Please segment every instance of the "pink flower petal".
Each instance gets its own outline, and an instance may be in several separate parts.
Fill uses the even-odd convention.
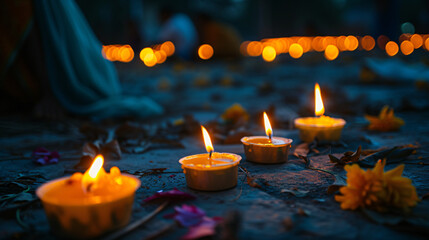
[[[202,221],[197,225],[190,227],[188,232],[180,239],[186,240],[197,239],[202,237],[214,235],[216,226],[219,222],[220,220],[219,218],[213,219],[215,218],[204,217]]]
[[[42,165],[57,163],[58,163],[60,157],[59,153],[55,151],[51,152],[50,152],[46,149],[42,147],[38,147],[40,148],[35,149],[32,154],[32,157],[34,161],[35,162]]]
[[[176,221],[180,223],[181,226],[188,227],[196,225],[200,223],[203,219],[206,216],[204,211],[196,206],[182,205],[182,207],[175,207],[176,214],[173,217]]]

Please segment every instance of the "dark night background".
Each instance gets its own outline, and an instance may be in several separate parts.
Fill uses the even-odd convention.
[[[196,0],[80,0],[70,1],[28,0],[12,1],[0,0],[0,239],[61,239],[54,236],[41,203],[35,193],[37,188],[51,180],[87,170],[97,152],[104,154],[106,171],[114,166],[141,179],[142,185],[136,192],[131,221],[137,221],[158,207],[159,203],[144,203],[144,199],[161,190],[166,191],[174,188],[195,195],[198,199],[184,203],[199,206],[209,217],[220,216],[226,220],[216,229],[217,234],[202,239],[427,239],[429,232],[429,124],[429,0]],[[333,196],[340,194],[335,187],[346,185],[347,175],[344,166],[332,163],[331,158],[356,156],[362,169],[372,169],[377,159],[365,165],[361,162],[373,153],[382,153],[379,158],[387,158],[386,172],[404,163],[403,176],[410,179],[421,201],[407,213],[388,208],[389,212],[377,212],[373,209],[343,210]],[[196,191],[188,187],[182,167],[178,161],[182,157],[205,152],[200,125],[204,125],[212,137],[215,151],[234,153],[242,157],[236,188],[217,192]],[[270,165],[252,163],[246,159],[240,139],[245,136],[264,135],[262,112],[269,114],[274,136],[293,139],[287,163]],[[339,141],[323,141],[303,142],[294,123],[295,118],[314,116],[314,84],[319,82],[327,116],[347,120]],[[121,239],[178,239],[188,231],[163,216],[174,211],[171,205],[143,226],[131,231]],[[360,42],[353,50],[342,50],[330,61],[323,50],[312,49],[293,59],[289,46],[299,41],[312,41],[317,37],[324,39],[346,39],[346,35]],[[160,37],[165,29],[165,22],[177,15],[182,15],[180,24],[188,25],[169,35],[179,40]],[[150,61],[161,59],[163,43],[172,40],[177,52],[149,68]],[[383,107],[388,105],[395,117],[381,120],[382,126],[372,128],[369,119],[375,120]],[[206,43],[214,45],[214,54],[205,61],[198,54],[198,46]],[[260,56],[262,47],[277,50],[274,61],[266,61]],[[374,39],[374,48],[364,50],[362,38],[367,35]],[[290,45],[281,52],[269,45],[281,40]],[[134,56],[126,61],[108,61],[110,55],[130,57],[132,48]],[[258,56],[249,56],[250,41],[260,47]],[[182,49],[178,43],[188,36],[190,44]],[[404,42],[411,44],[406,54]],[[413,45],[415,39],[420,40],[419,46]],[[50,157],[39,157],[40,152]],[[354,154],[362,148],[362,154]]]

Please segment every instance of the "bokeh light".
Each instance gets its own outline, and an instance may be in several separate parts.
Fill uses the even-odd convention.
[[[415,28],[413,24],[409,22],[406,22],[401,25],[401,29],[402,33],[414,34],[415,30]]]
[[[265,46],[262,52],[262,57],[264,60],[264,61],[268,62],[272,62],[276,57],[276,51],[274,47],[270,46],[266,46],[266,48]]]
[[[339,54],[339,49],[334,45],[328,45],[325,50],[325,51],[324,55],[327,60],[331,61],[337,58]]]
[[[156,55],[157,63],[157,64],[161,64],[165,62],[167,58],[167,54],[164,52],[166,51],[160,50],[156,51],[154,51],[155,57]]]
[[[388,42],[389,42],[389,38],[388,37],[384,35],[380,35],[377,39],[377,43],[378,47],[382,50],[385,50],[385,47]]]
[[[173,43],[171,41],[167,41],[162,44],[161,43],[160,50],[162,50],[167,54],[165,55],[169,56],[173,55],[175,51],[175,47]]]
[[[367,35],[361,38],[361,43],[360,41],[362,49],[367,50],[365,51],[369,51],[372,50],[375,46],[375,41],[373,37]]]
[[[323,43],[323,38],[320,36],[318,36],[312,39],[312,47],[315,51],[320,52],[322,52],[324,50]]]
[[[128,62],[132,61],[134,57],[134,52],[130,45],[121,45],[115,44],[117,45],[108,45],[102,46],[102,56],[106,59],[110,61],[113,61]]]
[[[118,61],[125,62],[129,62],[133,60],[134,56],[134,52],[130,45],[125,45],[121,47],[120,46],[119,52],[120,60]]]
[[[400,44],[400,46],[401,52],[405,55],[410,55],[414,50],[414,46],[410,41],[406,40],[404,41]]]
[[[410,40],[414,47],[416,49],[420,48],[423,44],[423,40],[422,36],[421,36],[418,34],[413,34],[410,39]]]
[[[257,56],[261,55],[262,51],[262,44],[260,42],[256,41],[253,41],[249,43],[247,47],[247,52],[249,56]]]
[[[244,42],[240,44],[240,53],[244,56],[248,56],[247,49],[248,44],[249,46],[250,41],[244,41]]]
[[[346,51],[347,49],[345,45],[346,36],[340,36],[336,38],[336,45],[339,51]]]
[[[206,60],[210,59],[213,56],[214,52],[213,47],[208,44],[204,44],[200,46],[198,50],[198,55],[201,59]]]
[[[304,53],[309,51],[313,48],[311,46],[312,42],[311,38],[307,37],[302,37],[298,39],[297,43],[302,46],[303,50]]]
[[[144,55],[143,61],[146,66],[151,67],[155,66],[157,62],[157,60],[156,56],[153,51],[151,52],[150,52]]]
[[[357,38],[354,36],[350,35],[348,36],[347,36],[344,42],[344,44],[348,51],[352,51],[356,50],[359,44],[359,42]]]
[[[289,49],[289,53],[291,57],[296,59],[299,58],[303,55],[303,49],[301,45],[297,43],[292,43],[294,44],[291,44]]]
[[[390,41],[386,44],[385,49],[386,53],[390,56],[393,56],[397,54],[399,50],[399,48],[397,44],[398,43],[392,42],[394,41]]]

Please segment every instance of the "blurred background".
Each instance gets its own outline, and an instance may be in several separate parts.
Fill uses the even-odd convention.
[[[96,34],[103,44],[124,43],[134,42],[138,36],[142,44],[148,44],[156,41],[161,24],[159,17],[161,10],[166,7],[170,8],[172,11],[187,14],[196,25],[201,14],[207,15],[214,20],[228,25],[234,28],[243,40],[255,40],[265,38],[298,35],[308,36],[325,35],[367,35],[378,36],[383,34],[395,40],[403,33],[425,33],[429,27],[429,2],[424,0],[307,0],[303,1],[261,0],[185,0],[181,1],[159,0],[96,0],[92,1],[76,0]]]

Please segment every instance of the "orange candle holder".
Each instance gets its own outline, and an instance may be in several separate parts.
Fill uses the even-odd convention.
[[[341,137],[342,130],[347,122],[343,119],[337,118],[332,118],[323,116],[321,117],[316,117],[298,118],[294,120],[295,127],[299,129],[299,135],[301,140],[308,143],[312,142],[316,139],[321,142],[325,141],[326,142],[338,141]]]
[[[283,163],[287,162],[289,150],[293,139],[289,139],[280,137],[272,137],[271,140],[265,136],[251,136],[249,137],[244,137],[240,140],[243,144],[244,150],[246,156],[246,160],[257,163],[266,164],[274,164]]]
[[[196,190],[205,191],[219,191],[229,189],[234,187],[237,185],[238,171],[238,165],[241,159],[240,155],[229,153],[223,153],[213,152],[210,160],[207,154],[198,154],[185,157],[179,160],[184,171],[188,187]]]
[[[126,187],[119,193],[106,196],[90,196],[82,198],[76,198],[54,197],[50,193],[67,186],[70,182],[70,178],[66,177],[50,181],[42,185],[36,190],[36,194],[41,200],[51,228],[54,234],[61,238],[74,239],[85,239],[97,237],[127,225],[130,219],[135,195],[135,191],[139,188],[141,183],[139,179],[130,175],[122,174],[121,180]]]
[[[346,122],[344,119],[337,118],[333,118],[324,115],[325,110],[321,94],[320,86],[317,82],[314,89],[315,99],[315,117],[298,118],[294,120],[295,127],[299,129],[300,139],[305,142],[310,143],[316,139],[321,142],[328,142],[337,141],[340,139],[342,131]]]

